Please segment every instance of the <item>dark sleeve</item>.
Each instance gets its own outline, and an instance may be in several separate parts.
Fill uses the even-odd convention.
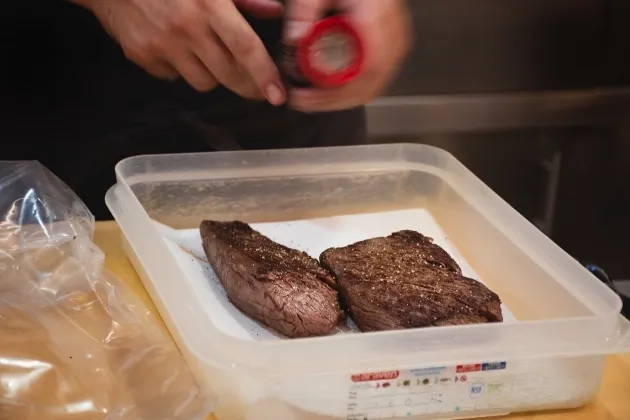
[[[8,160],[39,160],[72,188],[100,220],[111,217],[104,204],[104,194],[115,182],[114,165],[123,158],[140,154],[200,152],[216,150],[303,147],[361,143],[365,141],[365,119],[363,108],[335,113],[305,114],[259,102],[248,101],[221,87],[205,95],[195,91],[182,81],[171,83],[157,80],[126,59],[118,47],[104,32],[95,18],[86,11],[70,3],[53,0],[33,0],[46,6],[37,13],[28,13],[29,2],[8,2],[24,5],[0,26],[0,43],[7,64],[0,67],[0,135],[7,146],[0,158]],[[277,45],[280,26],[276,23],[265,23],[269,47]]]

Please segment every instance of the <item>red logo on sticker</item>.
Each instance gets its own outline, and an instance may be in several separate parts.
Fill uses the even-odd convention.
[[[483,365],[479,364],[471,364],[469,365],[458,365],[456,369],[457,374],[458,373],[465,373],[476,372],[481,371]]]
[[[352,382],[364,382],[373,381],[388,380],[392,380],[397,379],[399,375],[399,371],[391,371],[387,372],[383,372],[365,373],[353,375],[351,377]]]
[[[462,375],[460,379],[461,382],[465,382],[467,381],[467,377],[466,375]]]

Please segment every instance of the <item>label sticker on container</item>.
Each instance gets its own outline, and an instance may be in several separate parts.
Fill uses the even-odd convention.
[[[346,420],[357,420],[388,419],[455,414],[478,411],[486,411],[501,408],[501,396],[510,394],[511,378],[507,375],[508,365],[506,361],[485,361],[480,363],[451,366],[433,367],[400,371],[362,372],[351,375]]]

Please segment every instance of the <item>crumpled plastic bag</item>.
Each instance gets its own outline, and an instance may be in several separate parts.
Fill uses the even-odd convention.
[[[94,219],[80,199],[61,181],[37,162],[0,162],[0,420],[7,420],[181,420],[203,420],[209,414],[211,401],[205,396],[178,350],[155,318],[120,280],[103,270],[104,254],[93,244]]]

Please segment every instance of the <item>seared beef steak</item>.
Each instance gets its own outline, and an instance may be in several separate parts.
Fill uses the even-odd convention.
[[[336,277],[342,302],[361,331],[374,331],[436,326],[496,322],[502,322],[501,302],[498,296],[480,282],[462,276],[460,267],[443,249],[433,243],[432,239],[413,231],[401,231],[386,237],[376,238],[356,243],[346,247],[329,249],[322,253],[320,260]]]
[[[224,222],[204,221],[200,227],[203,246],[208,260],[226,291],[231,302],[243,312],[261,323],[286,336],[292,338],[328,335],[333,332],[343,318],[343,313],[339,307],[337,292],[331,287],[336,287],[333,277],[314,259],[302,252],[280,245],[241,222]]]

